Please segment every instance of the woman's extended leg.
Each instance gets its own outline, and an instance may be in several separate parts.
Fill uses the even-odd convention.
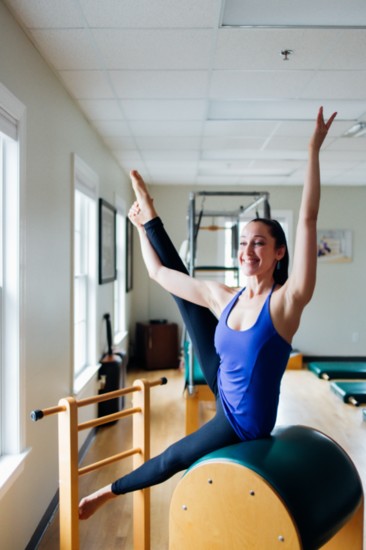
[[[219,359],[214,346],[214,336],[217,320],[210,310],[177,297],[173,296],[177,304],[199,362],[207,383],[216,396],[217,392],[217,371],[219,364]],[[139,206],[146,216],[144,227],[148,238],[163,264],[167,267],[187,273],[187,270],[165,229],[161,220],[157,215],[152,200],[147,191],[145,184],[137,172],[131,172],[131,179]]]
[[[149,487],[165,481],[180,471],[185,470],[197,460],[208,453],[220,448],[240,442],[240,440],[227,419],[219,399],[217,399],[217,411],[215,417],[204,425],[197,431],[173,444],[158,456],[148,461],[140,467],[106,487],[83,499],[79,506],[79,515],[80,519],[86,519],[108,500],[118,495]]]

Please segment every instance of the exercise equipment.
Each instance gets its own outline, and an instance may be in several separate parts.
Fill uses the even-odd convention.
[[[180,550],[184,548],[223,550],[242,550],[282,548],[292,550],[314,550],[321,547],[327,550],[362,550],[363,538],[363,494],[361,481],[354,465],[346,453],[332,440],[318,431],[303,425],[277,429],[271,437],[236,444],[211,453],[196,462],[186,473],[176,487],[170,506],[170,550]]]
[[[330,362],[310,362],[308,365],[308,369],[320,378],[325,380],[338,379],[366,379],[366,362],[350,362],[332,361]]]
[[[79,550],[78,506],[79,502],[78,487],[78,477],[89,473],[107,465],[128,457],[133,456],[133,465],[134,470],[150,458],[150,389],[155,386],[167,384],[167,378],[161,378],[155,381],[136,380],[131,387],[79,400],[69,397],[61,399],[57,406],[31,412],[31,417],[34,422],[50,415],[58,414],[59,464],[60,550]],[[97,427],[133,415],[133,448],[124,451],[78,469],[78,432],[83,430]],[[134,535],[134,550],[150,550],[150,489],[139,490],[135,491],[133,497]],[[78,424],[78,408],[95,404],[117,398],[133,393],[133,407]]]
[[[184,357],[185,373],[186,401],[185,428],[186,436],[200,428],[199,427],[199,406],[201,401],[206,402],[215,402],[215,397],[210,388],[207,384],[196,356],[192,352],[192,347],[188,341],[184,341]]]
[[[366,381],[338,381],[332,382],[330,384],[332,391],[346,403],[351,405],[358,406],[361,404],[366,403]]]
[[[206,277],[223,274],[232,273],[235,286],[239,286],[239,269],[237,261],[237,255],[241,228],[240,223],[250,211],[255,210],[255,217],[259,217],[258,208],[263,208],[263,218],[270,218],[269,193],[256,191],[240,192],[221,192],[202,191],[190,193],[188,212],[188,248],[187,261],[189,274],[194,277],[200,273],[205,272]],[[186,382],[186,435],[199,428],[199,401],[214,401],[214,397],[204,378],[199,364],[195,356],[191,342],[187,343],[184,336],[184,347]],[[224,231],[230,233],[232,266],[225,265],[225,259],[218,265],[197,265],[197,243],[199,232],[203,230],[216,233]],[[247,203],[232,210],[224,210],[222,201],[231,197],[238,197]],[[205,200],[210,200],[214,206],[218,201],[219,207],[208,209],[205,204]],[[203,221],[209,217],[210,222],[203,226]],[[197,206],[197,201],[201,201],[201,205]]]

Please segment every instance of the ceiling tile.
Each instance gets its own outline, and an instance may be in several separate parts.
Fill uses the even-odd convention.
[[[78,99],[108,99],[114,97],[113,91],[106,76],[106,74],[101,71],[60,71],[59,74],[65,86],[74,97]]]
[[[266,98],[294,98],[301,97],[301,93],[308,82],[312,77],[312,71],[288,71],[284,70],[270,71],[256,71],[250,70],[246,71],[216,70],[212,74],[209,94],[210,98],[217,99],[223,98],[232,99],[249,99],[253,98],[257,99]]]
[[[336,70],[366,70],[366,59],[364,54],[366,46],[366,29],[347,29],[342,31],[339,38],[333,47],[327,51],[327,54],[320,65],[323,70],[329,69]]]
[[[120,106],[117,100],[77,100],[80,106],[84,113],[88,116],[90,120],[122,120],[124,117]]]
[[[250,121],[232,120],[228,121],[222,120],[206,120],[204,127],[204,136],[228,136],[251,137],[267,137],[267,135],[272,133],[278,126],[278,122],[274,121]]]
[[[331,51],[343,31],[335,30],[320,30],[308,29],[304,30],[294,29],[227,29],[219,29],[217,47],[214,62],[215,69],[298,70],[313,70],[318,68],[326,54]],[[290,48],[293,52],[288,61],[284,61],[281,51]]]
[[[129,151],[137,149],[136,140],[130,137],[122,137],[104,136],[104,141],[114,152],[121,151]]]
[[[174,70],[164,71],[157,70],[139,71],[130,70],[126,71],[110,71],[110,76],[115,92],[119,98],[126,99],[161,99],[202,98],[206,97],[208,85],[208,71],[178,71]]]
[[[267,100],[257,101],[253,100],[211,101],[210,104],[208,119],[213,120],[237,120],[244,119],[253,120],[257,119],[261,120],[310,120],[314,120],[321,104],[323,105],[325,113],[331,113],[337,111],[339,120],[356,120],[365,110],[366,102],[355,100],[351,101],[333,100],[303,100],[282,100],[275,101]]]
[[[345,156],[347,151],[359,151],[365,154],[366,148],[366,136],[357,138],[350,138],[346,137],[337,139],[332,141],[326,148],[327,151],[342,151]]]
[[[74,0],[62,0],[62,2],[51,2],[48,0],[9,0],[4,2],[8,5],[11,10],[22,22],[26,27],[31,29],[50,28],[80,28],[84,26],[85,21],[81,11],[77,4]]]
[[[199,149],[201,141],[201,138],[198,136],[181,137],[173,136],[166,137],[162,136],[136,136],[135,138],[137,145],[140,149],[151,150],[157,150],[161,149],[166,150],[182,150],[180,151],[195,149]]]
[[[310,133],[309,136],[303,137],[295,136],[297,137],[291,136],[287,137],[283,136],[275,136],[271,138],[268,142],[266,146],[266,150],[276,150],[281,151],[290,150],[307,151],[310,137]]]
[[[143,120],[147,121],[152,120],[205,120],[207,105],[205,100],[121,100],[121,104],[127,120]]]
[[[167,137],[171,136],[182,137],[188,137],[192,136],[195,137],[201,135],[202,127],[202,122],[196,121],[184,121],[130,121],[129,123],[131,130],[135,136],[148,136]]]
[[[366,71],[328,71],[318,71],[314,76],[307,86],[304,86],[303,92],[299,97],[314,98],[322,97],[327,98],[331,97],[335,99],[349,100],[350,99],[365,100],[366,78]],[[366,49],[366,41],[365,43],[365,51]],[[365,105],[366,108],[366,100]]]
[[[104,61],[105,68],[111,70],[125,69],[138,70],[166,69],[183,70],[207,69],[210,63],[213,36],[211,31],[206,29],[200,30],[193,29],[181,30],[169,30],[164,29],[154,30],[129,30],[107,29],[100,30],[96,29],[93,33],[96,44]]]
[[[89,31],[85,29],[64,29],[60,30],[35,30],[31,32],[31,36],[34,41],[47,60],[58,70],[96,70],[101,69],[99,59],[95,54],[92,38]]]
[[[202,141],[202,150],[222,150],[225,155],[226,150],[234,150],[239,152],[248,149],[256,149],[261,147],[264,142],[263,138],[237,137],[225,137],[205,136]]]
[[[99,133],[103,136],[130,136],[131,132],[128,123],[122,120],[93,120],[93,124]]]
[[[151,161],[167,162],[176,161],[180,162],[183,161],[199,161],[199,151],[197,150],[144,150],[143,155],[144,160],[148,163]]]
[[[129,170],[134,169],[135,169],[135,163],[137,162],[142,163],[143,161],[141,154],[138,150],[134,149],[124,149],[126,150],[122,150],[114,151],[115,156],[119,162],[120,162],[124,164],[124,166],[127,166],[127,160],[129,164]]]

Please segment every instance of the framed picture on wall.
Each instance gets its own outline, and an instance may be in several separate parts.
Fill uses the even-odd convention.
[[[344,230],[335,229],[331,230],[317,230],[317,243],[318,249],[317,254],[319,262],[334,263],[345,263],[352,261],[352,234],[351,230]]]
[[[126,220],[126,277],[126,292],[131,291],[133,286],[133,225],[127,217]]]
[[[107,283],[116,280],[116,208],[103,199],[99,198],[99,284]]]

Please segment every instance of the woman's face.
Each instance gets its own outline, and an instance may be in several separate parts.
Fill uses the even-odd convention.
[[[239,266],[243,269],[244,275],[249,276],[259,275],[268,272],[272,274],[278,261],[284,256],[285,247],[276,248],[276,242],[269,229],[266,225],[260,222],[252,221],[245,226],[239,241],[239,251],[238,256],[239,262]]]

